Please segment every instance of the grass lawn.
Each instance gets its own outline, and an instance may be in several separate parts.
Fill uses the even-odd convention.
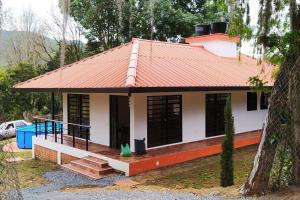
[[[39,160],[35,159],[31,159],[33,160],[29,160],[16,163],[15,167],[18,173],[18,175],[20,183],[21,188],[31,187],[34,186],[46,183],[46,180],[41,176],[46,172],[47,172],[59,169],[59,166],[53,163]]]
[[[25,161],[16,162],[13,167],[17,170],[21,188],[30,187],[46,183],[46,180],[41,176],[46,172],[51,171],[59,169],[59,166],[53,163],[39,160],[35,159],[31,159],[31,151],[26,151],[22,152],[11,153],[4,152],[0,152],[0,158],[5,159],[9,158],[11,156],[15,157],[20,157],[26,159]],[[0,146],[13,142],[15,142],[15,138],[14,138],[6,140],[0,141]],[[0,188],[1,190],[1,185]]]
[[[199,159],[168,167],[163,169],[151,171],[134,177],[135,180],[142,183],[144,185],[152,185],[159,186],[167,188],[179,188],[191,188],[198,189],[215,187],[220,185],[220,155]],[[246,179],[251,169],[254,157],[256,153],[257,147],[255,146],[252,146],[235,151],[234,158],[234,177],[235,185],[241,185]]]

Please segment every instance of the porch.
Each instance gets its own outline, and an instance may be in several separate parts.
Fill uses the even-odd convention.
[[[131,176],[151,170],[160,168],[191,160],[217,154],[221,152],[221,145],[224,137],[219,137],[193,142],[175,145],[148,150],[146,154],[140,155],[133,154],[129,157],[120,157],[120,150],[115,149],[102,145],[91,142],[88,142],[88,152],[86,149],[87,144],[85,140],[77,138],[73,141],[73,137],[64,134],[62,135],[57,135],[49,133],[46,140],[44,136],[33,137],[33,156],[38,157],[45,156],[49,160],[56,162],[59,164],[66,164],[74,160],[88,156],[92,156],[107,161],[112,168],[124,172],[127,176]],[[234,144],[235,148],[240,148],[258,143],[261,135],[261,130],[242,133],[236,135]]]

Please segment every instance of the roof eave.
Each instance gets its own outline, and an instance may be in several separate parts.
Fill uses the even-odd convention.
[[[143,93],[164,92],[179,92],[200,91],[232,91],[245,90],[249,90],[253,89],[249,86],[209,86],[205,87],[199,86],[196,86],[192,87],[135,87],[103,88],[11,88],[12,91],[19,92],[55,92],[66,93],[70,92],[77,93]],[[266,86],[270,88],[273,86]]]
[[[249,86],[188,86],[186,87],[138,87],[130,88],[130,93],[145,93],[150,92],[148,93],[155,92],[185,92],[202,91],[206,92],[215,91],[233,91],[246,90],[250,90],[253,88]],[[268,88],[272,88],[271,86],[267,86]]]
[[[19,92],[49,92],[70,93],[128,93],[129,89],[130,88],[126,88],[123,87],[119,88],[11,88],[12,91]]]

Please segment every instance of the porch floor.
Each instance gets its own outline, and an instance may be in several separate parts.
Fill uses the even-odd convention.
[[[91,142],[89,142],[89,152],[98,154],[130,164],[129,165],[129,175],[132,175],[144,172],[153,169],[159,168],[186,161],[198,158],[217,154],[221,152],[221,145],[224,137],[218,137],[216,138],[208,139],[200,141],[182,144],[175,145],[148,150],[146,154],[140,155],[133,154],[129,157],[120,157],[120,150],[115,149],[102,145]],[[260,130],[250,132],[237,134],[235,136],[234,144],[235,148],[239,148],[259,143],[261,132]],[[86,146],[85,140],[79,139],[75,139],[75,148],[85,150]],[[65,135],[63,137],[63,145],[73,147],[72,137]],[[48,135],[47,139],[54,142],[55,140],[53,135]],[[60,142],[60,136],[57,136],[57,141]]]

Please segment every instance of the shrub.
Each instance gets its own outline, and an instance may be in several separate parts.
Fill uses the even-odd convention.
[[[224,110],[225,128],[225,137],[222,145],[221,164],[221,186],[224,187],[230,186],[234,184],[233,170],[233,154],[234,146],[233,148],[234,132],[234,119],[232,114],[231,99],[230,95],[227,99],[226,105]]]

